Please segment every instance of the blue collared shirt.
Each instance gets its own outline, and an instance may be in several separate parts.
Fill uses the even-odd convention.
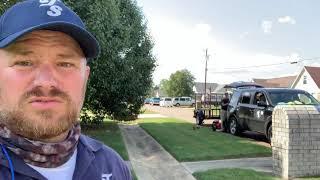
[[[77,157],[75,170],[73,176],[73,180],[132,180],[131,174],[129,169],[125,163],[119,155],[115,151],[99,142],[93,139],[83,135],[81,135],[79,141],[77,149]],[[9,154],[13,164],[15,175],[15,180],[47,180],[42,175],[32,168],[27,165],[23,160],[14,154],[9,151]],[[8,161],[4,155],[0,152],[0,179],[9,180],[11,179],[11,175],[9,166]]]

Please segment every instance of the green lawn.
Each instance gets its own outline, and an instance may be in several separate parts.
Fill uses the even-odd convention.
[[[211,179],[218,180],[280,180],[280,178],[275,177],[269,174],[258,172],[251,170],[242,169],[238,169],[234,168],[236,169],[219,169],[211,170],[203,172],[197,172],[192,175],[198,180],[213,180]]]
[[[198,180],[213,180],[211,179],[218,180],[266,180],[281,180],[281,178],[280,177],[276,177],[271,174],[267,173],[259,172],[252,170],[233,168],[231,169],[217,169],[200,172],[193,173],[193,176]],[[312,177],[310,178],[295,178],[295,180],[320,180],[320,177]]]
[[[143,119],[139,120],[140,126],[148,132],[152,136],[170,153],[179,161],[188,161],[211,160],[220,159],[239,158],[248,157],[271,156],[272,154],[271,148],[258,145],[247,139],[233,136],[229,134],[218,132],[214,132],[209,128],[202,128],[193,130],[193,124],[180,120],[169,118],[156,118],[152,119]]]
[[[129,160],[128,156],[122,137],[120,130],[116,122],[110,121],[106,121],[100,126],[92,127],[86,126],[82,126],[82,132],[87,135],[93,138],[101,141],[108,146],[112,148],[121,155],[121,157],[125,160]]]

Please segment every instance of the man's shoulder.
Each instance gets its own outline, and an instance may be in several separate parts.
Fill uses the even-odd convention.
[[[97,154],[97,153],[100,154],[100,153],[104,154],[110,158],[111,157],[119,158],[122,159],[117,152],[116,153],[113,149],[99,141],[88,136],[82,134],[80,137],[80,143],[84,144],[83,145],[94,153]]]
[[[87,151],[88,150],[92,152],[94,156],[93,166],[94,166],[96,171],[99,171],[112,174],[115,179],[130,179],[131,175],[129,168],[127,164],[120,156],[120,155],[111,148],[105,145],[101,142],[85,135],[81,135],[79,143],[80,147],[78,147],[78,149]],[[86,159],[84,157],[79,156],[77,157],[82,158]],[[83,154],[87,154],[85,153],[80,153]]]
[[[107,163],[114,164],[122,165],[126,165],[126,164],[120,155],[114,150],[108,146],[99,141],[88,136],[82,134],[80,137],[80,143],[87,149],[94,153],[96,161],[107,161]]]

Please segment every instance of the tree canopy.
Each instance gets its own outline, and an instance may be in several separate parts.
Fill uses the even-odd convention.
[[[101,55],[93,61],[88,62],[91,72],[88,84],[84,106],[84,109],[94,113],[99,121],[107,114],[112,118],[120,120],[134,119],[138,115],[144,100],[152,86],[152,76],[155,66],[155,59],[152,54],[153,43],[147,31],[146,21],[140,9],[137,5],[135,1],[129,0],[65,0],[64,2],[72,8],[82,19],[85,23],[87,27],[95,36],[99,42],[101,47]],[[17,0],[7,0],[0,4],[1,14],[9,7],[19,1]],[[84,119],[88,118],[86,111],[84,111]]]
[[[161,79],[160,86],[161,90],[163,90],[167,95],[172,97],[187,96],[191,96],[193,93],[194,80],[195,80],[194,76],[191,73],[191,72],[185,69],[184,70],[180,70],[175,72],[176,73],[171,74],[169,79],[167,81],[166,79],[162,80]]]

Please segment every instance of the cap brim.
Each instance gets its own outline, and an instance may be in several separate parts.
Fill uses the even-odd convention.
[[[78,42],[86,57],[87,58],[93,58],[97,57],[100,51],[99,43],[93,35],[83,28],[78,26],[77,25],[65,22],[49,22],[51,23],[42,24],[37,26],[31,27],[22,31],[15,33],[7,37],[0,42],[0,48],[3,48],[9,45],[16,40],[26,34],[35,30],[46,30],[59,31],[67,34],[77,41]]]

